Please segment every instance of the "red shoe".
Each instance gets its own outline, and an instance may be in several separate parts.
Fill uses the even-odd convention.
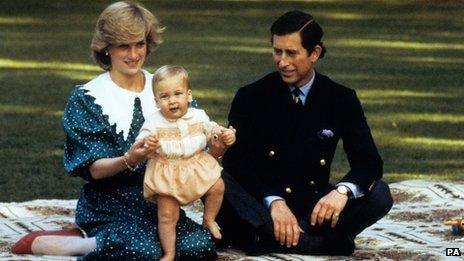
[[[60,236],[74,236],[83,237],[82,233],[79,229],[75,228],[71,228],[73,229],[67,229],[52,231],[35,231],[31,232],[25,236],[23,237],[12,246],[12,253],[17,254],[33,254],[31,248],[33,242],[37,237],[42,236],[47,236],[51,235]]]

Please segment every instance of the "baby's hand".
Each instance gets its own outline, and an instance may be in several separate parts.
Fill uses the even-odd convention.
[[[236,135],[235,137],[236,130],[231,126],[228,128],[221,128],[220,133],[220,138],[224,143],[225,145],[230,146],[234,144],[236,140]]]
[[[151,152],[155,152],[160,146],[160,145],[157,134],[155,133],[152,134],[144,138],[144,147]]]

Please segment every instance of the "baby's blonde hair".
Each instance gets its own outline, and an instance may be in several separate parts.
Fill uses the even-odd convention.
[[[187,89],[191,89],[191,87],[188,73],[182,66],[176,65],[164,65],[155,71],[153,78],[153,88],[155,93],[156,91],[156,87],[158,83],[169,77],[179,76],[185,82]]]

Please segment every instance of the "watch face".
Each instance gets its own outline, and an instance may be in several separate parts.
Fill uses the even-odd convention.
[[[338,192],[342,194],[347,195],[348,191],[346,187],[344,186],[338,186],[337,189]]]

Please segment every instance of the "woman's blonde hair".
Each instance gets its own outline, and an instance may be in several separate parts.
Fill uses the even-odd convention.
[[[154,92],[156,92],[156,87],[158,83],[169,77],[179,76],[185,82],[187,89],[191,89],[191,87],[188,73],[182,66],[176,65],[164,65],[155,71],[152,84],[153,86]]]
[[[147,55],[159,45],[162,41],[160,34],[166,29],[161,26],[159,22],[154,15],[139,3],[127,1],[121,1],[109,5],[100,15],[97,21],[94,34],[91,43],[92,57],[99,66],[105,70],[110,70],[111,66],[111,60],[106,49],[111,45],[115,45],[126,44],[143,40],[147,41]]]

